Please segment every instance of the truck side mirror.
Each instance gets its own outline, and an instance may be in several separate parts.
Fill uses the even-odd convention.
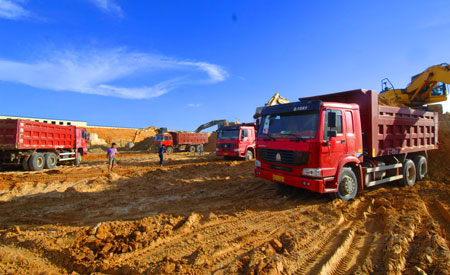
[[[331,139],[333,137],[337,137],[337,131],[335,130],[330,130],[327,132],[327,136]]]
[[[327,123],[329,128],[333,128],[336,127],[336,113],[334,112],[328,112],[328,119]]]

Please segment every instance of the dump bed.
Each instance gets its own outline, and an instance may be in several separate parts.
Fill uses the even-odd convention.
[[[183,145],[197,145],[204,144],[208,142],[208,133],[200,133],[180,132],[174,132],[173,134],[172,132],[174,139],[174,144]]]
[[[74,148],[75,136],[75,126],[64,126],[18,119],[7,119],[5,120],[0,120],[0,150],[15,150],[38,149],[55,149]]]
[[[385,106],[379,106],[378,101],[378,95],[377,91],[369,90],[355,90],[344,92],[304,98],[300,98],[300,100],[317,99],[327,102],[336,102],[354,104],[360,105],[361,126],[363,134],[363,139],[364,155],[374,157],[415,152],[433,149],[437,149],[438,143],[438,114],[435,112],[431,112],[414,109]]]

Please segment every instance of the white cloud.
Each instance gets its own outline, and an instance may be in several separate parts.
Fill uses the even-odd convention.
[[[31,62],[24,62],[8,60],[0,58],[0,81],[19,83],[37,88],[58,91],[66,91],[134,99],[140,99],[157,97],[183,85],[215,83],[225,80],[229,74],[219,66],[204,62],[181,61],[164,56],[145,53],[131,52],[122,48],[99,51],[94,50],[54,52],[42,60]],[[165,72],[171,75],[165,79],[151,82],[157,72],[159,76]],[[118,83],[129,83],[131,78],[141,78],[137,82],[146,84],[139,86]],[[199,77],[198,71],[204,76]],[[146,79],[145,83],[141,79]]]
[[[195,104],[189,103],[191,104],[187,104],[186,107],[197,108],[201,106],[201,104]]]
[[[21,6],[19,2],[23,2],[24,1],[4,0],[0,0],[0,17],[3,18],[14,20],[24,18],[30,16],[30,12],[26,10]]]
[[[91,2],[104,12],[110,14],[120,17],[123,17],[123,12],[120,6],[113,0],[90,0]]]

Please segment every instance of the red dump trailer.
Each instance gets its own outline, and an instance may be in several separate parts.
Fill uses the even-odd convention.
[[[73,162],[78,165],[81,161],[82,156],[87,154],[88,137],[85,129],[74,126],[64,126],[19,119],[6,119],[0,121],[0,163],[2,166],[9,165],[22,165],[25,170],[37,171],[45,168],[49,169],[53,168],[60,162]]]
[[[157,146],[164,144],[167,149],[167,152],[172,153],[174,149],[178,149],[182,151],[186,150],[190,152],[194,152],[199,151],[202,146],[208,142],[209,133],[178,132],[174,132],[170,131],[157,135],[154,140],[154,144]]]
[[[398,181],[405,185],[414,185],[416,181],[423,180],[427,173],[427,151],[438,148],[438,113],[420,110],[379,105],[377,92],[370,90],[355,90],[344,92],[304,98],[297,102],[263,108],[262,120],[257,140],[257,158],[255,172],[255,176],[321,193],[334,193],[342,199],[347,200],[354,198],[358,192],[368,187],[387,182]]]

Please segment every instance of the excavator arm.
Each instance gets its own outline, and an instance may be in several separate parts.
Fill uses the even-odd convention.
[[[228,125],[228,121],[226,120],[214,120],[207,123],[201,125],[194,131],[197,133],[201,132],[203,130],[213,126],[218,125],[219,128]]]
[[[290,103],[290,101],[283,97],[278,93],[275,93],[269,100],[265,105],[264,107],[259,107],[257,107],[254,116],[255,119],[259,118],[262,110],[265,107],[272,106],[279,104],[283,104]]]
[[[388,101],[392,101],[404,104],[411,107],[420,107],[427,104],[435,103],[445,101],[447,100],[447,93],[448,93],[446,84],[450,84],[450,65],[445,63],[433,66],[428,68],[423,72],[412,77],[411,82],[405,89],[386,89],[379,95]]]

